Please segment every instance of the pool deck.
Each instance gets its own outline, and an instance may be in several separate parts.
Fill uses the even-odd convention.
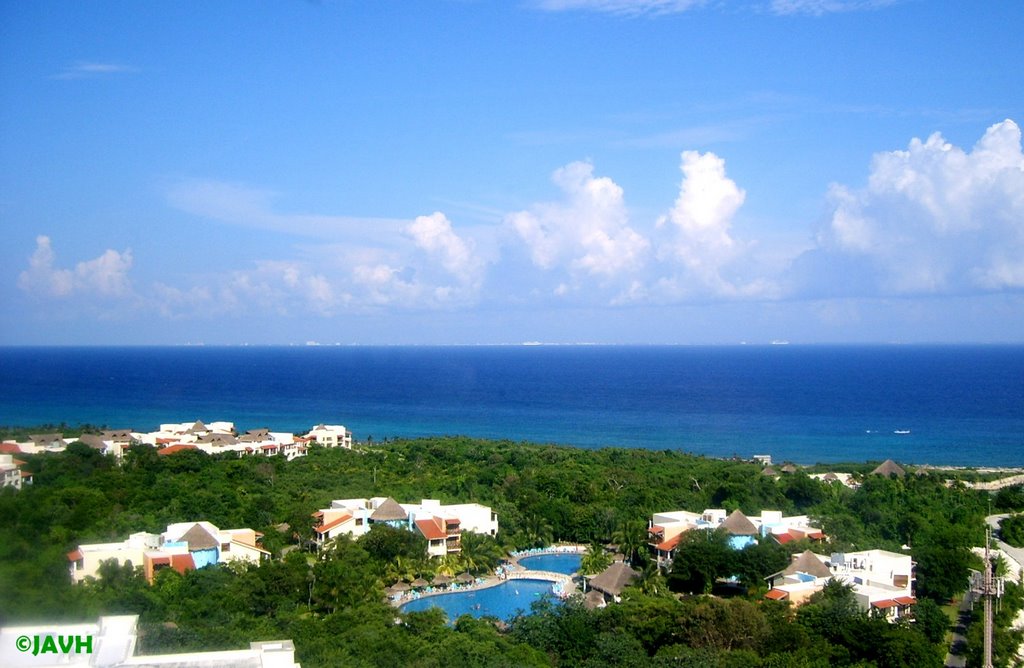
[[[561,573],[526,569],[519,564],[519,558],[548,555],[567,554],[581,554],[586,551],[586,546],[556,546],[548,549],[514,553],[509,556],[508,560],[510,568],[501,576],[494,574],[478,577],[474,583],[463,585],[454,585],[450,587],[433,591],[413,590],[396,597],[389,597],[390,605],[397,607],[414,600],[430,597],[485,589],[497,586],[509,580],[524,579],[546,580],[555,583],[561,583],[563,592],[567,595],[575,593],[576,588],[571,576]]]

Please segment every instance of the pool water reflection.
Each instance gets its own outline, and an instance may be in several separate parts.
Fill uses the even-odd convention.
[[[453,622],[465,613],[477,617],[492,616],[508,622],[520,612],[529,613],[533,602],[551,594],[552,583],[544,580],[518,579],[507,581],[497,586],[483,589],[464,591],[433,596],[411,601],[400,606],[402,612],[424,611],[432,607],[438,607],[445,611],[449,621]]]
[[[524,568],[531,570],[548,571],[571,575],[576,573],[579,569],[581,561],[581,555],[577,553],[550,553],[518,558],[518,563]]]

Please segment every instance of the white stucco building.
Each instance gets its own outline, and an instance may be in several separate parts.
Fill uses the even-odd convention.
[[[163,534],[138,532],[119,542],[80,545],[67,555],[72,582],[77,583],[91,577],[97,577],[101,563],[114,559],[118,564],[142,567],[147,580],[151,581],[158,570],[169,567],[182,572],[212,564],[234,561],[245,561],[256,563],[271,556],[259,546],[261,534],[249,528],[222,530],[207,521],[171,524]]]
[[[352,434],[343,425],[329,425],[319,424],[311,429],[305,436],[308,439],[312,439],[318,444],[322,446],[331,448],[335,447],[352,448]]]
[[[345,499],[333,501],[330,508],[320,510],[314,513],[314,539],[319,546],[342,534],[347,534],[357,538],[369,531],[373,524],[380,523],[421,533],[428,542],[427,552],[431,556],[441,556],[461,550],[461,536],[464,531],[495,536],[499,528],[497,515],[489,507],[478,504],[462,504],[442,505],[439,500],[425,499],[417,504],[401,504],[390,498],[377,497],[369,499]]]
[[[864,610],[876,609],[890,619],[896,619],[905,614],[916,601],[913,592],[914,573],[911,556],[879,549],[822,555],[807,551],[795,556],[789,567],[768,578],[771,588],[765,598],[790,601],[797,606],[807,601],[813,593],[821,590],[828,581],[833,579],[851,586],[859,606]]]

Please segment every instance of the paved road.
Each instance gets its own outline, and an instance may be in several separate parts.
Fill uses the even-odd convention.
[[[1008,556],[1016,561],[1020,568],[1024,568],[1024,549],[1011,546],[999,539],[999,522],[1009,516],[1009,514],[997,514],[986,517],[986,521],[993,530],[993,536],[995,539],[996,546]]]
[[[966,483],[967,486],[978,490],[989,491],[993,491],[1001,489],[1005,487],[1024,484],[1024,474],[993,480],[992,481],[976,483]]]
[[[962,600],[959,609],[958,618],[954,626],[950,650],[945,657],[944,666],[948,668],[965,668],[966,664],[966,656],[963,654],[954,654],[952,649],[957,648],[961,653],[966,645],[966,629],[971,619],[971,602],[973,599],[973,592],[969,589]]]

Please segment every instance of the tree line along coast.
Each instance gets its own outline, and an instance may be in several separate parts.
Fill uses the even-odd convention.
[[[131,444],[119,460],[77,440],[61,451],[16,455],[33,483],[0,491],[0,626],[32,621],[81,622],[107,615],[138,615],[138,653],[223,650],[288,637],[300,665],[719,666],[944,665],[957,603],[969,588],[971,570],[984,568],[972,549],[985,543],[985,515],[1010,513],[1007,537],[1016,536],[1024,495],[1020,485],[989,491],[970,487],[995,475],[903,467],[873,474],[879,463],[765,469],[764,463],[713,459],[677,451],[591,449],[449,437],[389,441],[325,449],[311,441],[303,457],[261,456],[187,448],[162,456],[153,445]],[[468,617],[448,621],[439,609],[405,613],[390,605],[388,588],[399,581],[432,581],[456,570],[478,575],[492,573],[511,552],[562,543],[587,546],[580,572],[595,576],[617,560],[634,575],[602,608],[577,595],[562,602],[538,601],[531,612],[506,622]],[[157,534],[185,522],[252,529],[266,558],[212,563],[204,568],[144,570],[141,564],[106,563],[76,585],[69,576],[68,554],[84,544],[117,542],[139,531]],[[426,534],[382,522],[324,540],[312,515],[338,500],[433,499],[442,504],[474,504],[491,509],[501,522],[495,535],[462,532],[458,551],[431,557]],[[772,600],[783,572],[814,571],[810,558],[834,570],[837,556],[873,552],[912,558],[912,605],[898,618],[859,604],[852,581],[825,577],[801,600]],[[747,517],[802,517],[823,535],[795,530],[780,540],[761,529],[760,540],[736,542],[725,527],[683,531],[669,553],[652,519],[668,510],[701,515],[707,508]],[[1022,636],[1012,625],[1024,602],[1024,589],[1001,561],[1004,588],[996,618],[995,665],[1011,665]],[[980,624],[970,624],[963,650],[968,666],[981,660]],[[35,430],[7,430],[2,437],[13,440]]]

